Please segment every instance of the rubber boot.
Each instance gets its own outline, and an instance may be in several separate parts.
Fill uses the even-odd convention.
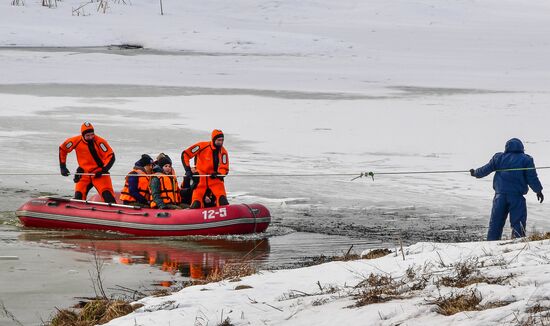
[[[219,199],[218,203],[219,201],[219,206],[222,206],[229,205],[229,203],[226,197],[226,196],[221,195]]]
[[[74,195],[74,199],[81,200],[83,199],[83,194],[81,192],[77,191],[76,191]]]
[[[195,200],[191,205],[189,208],[192,209],[196,209],[201,208],[201,203],[197,200]]]
[[[111,193],[112,192],[106,191],[105,190],[102,194],[103,199],[105,203],[116,203],[116,200]]]

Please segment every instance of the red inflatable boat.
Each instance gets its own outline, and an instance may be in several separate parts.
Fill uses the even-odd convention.
[[[113,231],[142,236],[174,236],[244,234],[262,232],[266,230],[271,220],[270,214],[267,208],[259,204],[238,204],[212,208],[198,209],[164,210],[117,204],[52,197],[42,197],[29,200],[15,212],[23,224],[28,227],[64,229],[80,229]]]

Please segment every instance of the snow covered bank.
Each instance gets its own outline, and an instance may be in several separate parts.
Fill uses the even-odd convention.
[[[550,301],[550,240],[527,242],[519,240],[514,242],[484,242],[451,244],[421,243],[404,248],[405,261],[400,253],[376,259],[345,262],[334,262],[306,268],[270,272],[265,270],[259,274],[243,278],[236,282],[223,282],[191,287],[169,296],[140,300],[145,306],[130,315],[112,321],[106,325],[216,325],[228,318],[235,325],[331,325],[338,324],[361,325],[439,325],[447,324],[474,325],[489,325],[520,324],[530,320],[534,326],[538,320],[549,321]],[[473,310],[446,316],[439,313],[436,303],[464,293],[473,293],[479,303],[473,306]],[[380,302],[363,305],[358,304],[367,294]],[[376,297],[377,290],[387,290]]]

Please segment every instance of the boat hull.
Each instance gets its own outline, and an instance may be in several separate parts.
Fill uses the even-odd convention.
[[[135,207],[124,205],[109,205],[105,203],[45,197],[32,199],[21,206],[15,213],[26,227],[58,229],[70,229],[112,231],[140,236],[175,236],[208,235],[243,234],[265,232],[271,220],[270,214],[265,206],[258,204],[238,204],[212,208],[198,209],[165,210]]]

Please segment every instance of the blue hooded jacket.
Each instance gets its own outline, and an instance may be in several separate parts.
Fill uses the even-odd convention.
[[[491,160],[484,166],[475,170],[474,176],[478,178],[484,177],[497,170],[519,168],[531,168],[535,167],[534,162],[532,157],[524,153],[524,146],[519,139],[514,138],[507,141],[504,153],[500,152],[495,154]],[[538,178],[536,170],[532,170],[514,171],[496,171],[493,181],[493,188],[497,194],[512,194],[523,195],[528,192],[528,186],[536,193],[541,192],[543,188]]]

